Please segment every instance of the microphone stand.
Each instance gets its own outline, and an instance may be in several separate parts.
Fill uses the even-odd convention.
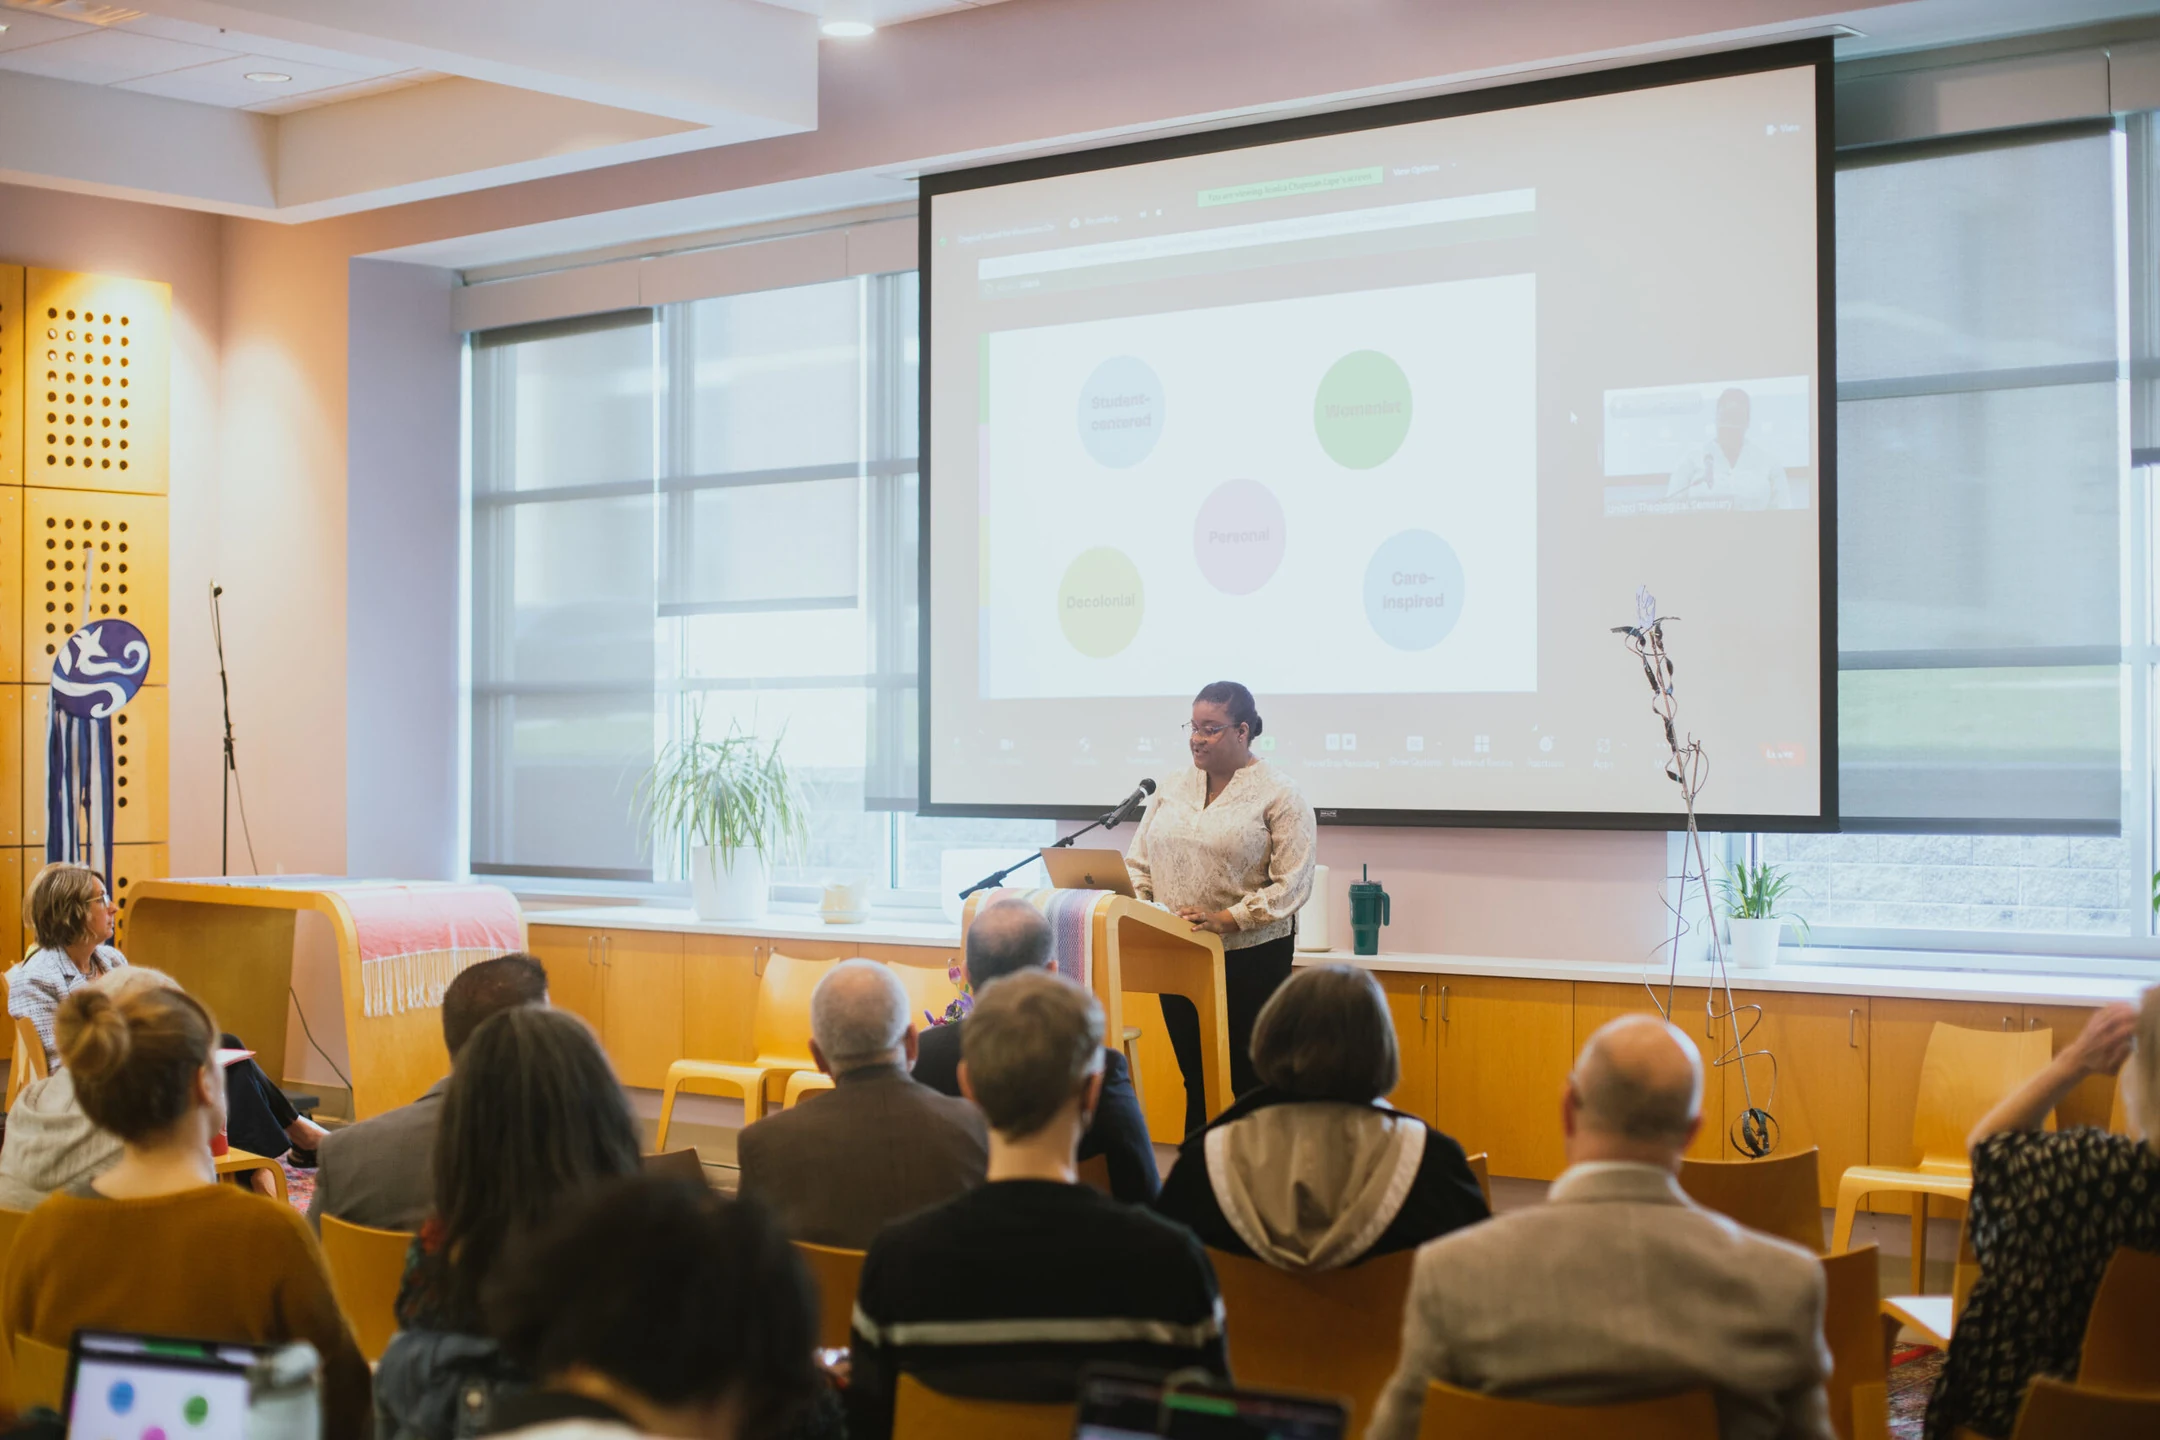
[[[1054,842],[1049,848],[1070,848],[1078,838],[1098,828],[1109,831],[1130,817],[1130,807],[1122,805],[1099,817],[1088,825]],[[1001,886],[1009,875],[1042,857],[1037,853],[989,875],[960,892],[960,896],[963,900],[979,891]]]
[[[230,706],[229,685],[223,648],[220,603],[223,588],[213,582],[211,586],[212,631],[218,662],[223,713],[223,781],[221,799],[221,876],[229,876],[229,816],[231,791],[236,772],[235,744]]]

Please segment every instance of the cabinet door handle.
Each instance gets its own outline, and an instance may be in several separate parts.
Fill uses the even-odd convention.
[[[2038,1028],[2039,1021],[2039,1017],[2035,1016],[2029,1016],[2027,1020],[2026,1029],[2029,1031]]]
[[[1444,984],[1440,989],[1440,1019],[1442,1024],[1449,1023],[1450,1013],[1450,987]]]
[[[601,941],[602,966],[612,968],[612,934],[602,934]]]
[[[2003,1021],[2003,1028],[2006,1032],[2012,1028],[2013,1016],[2005,1015]]]
[[[1848,1043],[1850,1048],[1858,1048],[1857,1039],[1857,1008],[1849,1009],[1848,1030]]]
[[[1419,1011],[1419,1018],[1422,1026],[1427,1020],[1427,999],[1428,985],[1422,984],[1418,987]]]
[[[597,935],[588,933],[586,944],[586,959],[589,967],[596,966],[596,959]]]
[[[765,968],[765,955],[766,947],[755,943],[752,948],[753,972],[755,977],[762,978]]]

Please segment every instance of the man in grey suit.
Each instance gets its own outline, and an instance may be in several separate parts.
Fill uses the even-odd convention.
[[[812,1056],[836,1086],[749,1126],[739,1136],[740,1194],[756,1197],[773,1210],[794,1240],[840,1248],[864,1250],[888,1221],[952,1198],[982,1182],[988,1164],[988,1131],[981,1110],[964,1100],[947,1097],[912,1079],[908,1069],[918,1050],[907,992],[888,967],[868,959],[850,959],[834,967],[813,990],[810,1010]]]
[[[1369,1440],[1411,1440],[1419,1428],[1428,1381],[1500,1396],[1558,1404],[1609,1402],[1706,1387],[1715,1396],[1723,1440],[1832,1440],[1823,1385],[1831,1361],[1823,1337],[1824,1279],[1818,1258],[1790,1243],[1753,1232],[1692,1203],[1676,1183],[1682,1155],[1701,1123],[1702,1065],[1691,1040],[1661,1019],[1637,1015],[1613,1021],[1590,1037],[1565,1088],[1562,1110],[1569,1164],[1543,1204],[1452,1233],[1419,1249],[1406,1309],[1400,1359],[1368,1431]]]
[[[350,1223],[388,1230],[417,1230],[433,1206],[432,1154],[443,1100],[449,1081],[447,1076],[409,1104],[360,1123],[331,1131],[320,1145],[316,1184],[307,1215],[317,1232],[324,1214]],[[519,952],[474,964],[457,975],[445,990],[441,1010],[445,1043],[452,1063],[477,1025],[502,1010],[547,1002],[547,976],[540,960]]]

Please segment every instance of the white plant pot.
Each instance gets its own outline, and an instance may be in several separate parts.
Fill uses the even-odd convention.
[[[1733,964],[1739,969],[1763,969],[1771,967],[1776,961],[1783,921],[1777,918],[1745,918],[1733,917],[1728,920]]]
[[[768,908],[770,876],[764,858],[753,848],[738,849],[730,862],[723,860],[717,846],[692,845],[691,850],[691,882],[694,914],[701,920],[719,922],[757,921],[765,918]]]

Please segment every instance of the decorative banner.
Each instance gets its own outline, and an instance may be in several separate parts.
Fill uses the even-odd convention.
[[[100,870],[110,896],[113,888],[114,765],[111,715],[135,696],[150,668],[150,646],[140,629],[125,620],[110,619],[83,624],[63,644],[53,662],[48,711],[46,860],[74,860]]]

